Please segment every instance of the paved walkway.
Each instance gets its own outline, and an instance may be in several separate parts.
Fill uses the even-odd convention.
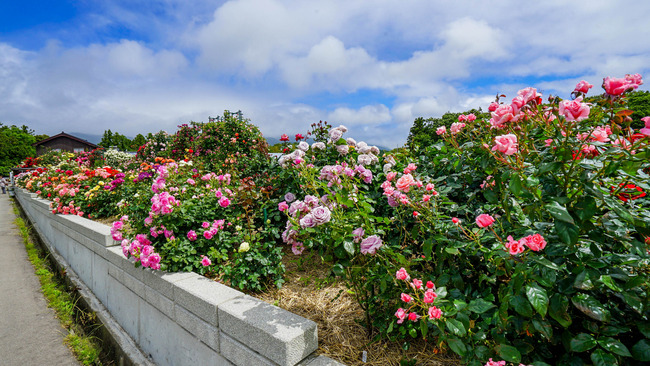
[[[63,343],[66,331],[55,317],[54,311],[48,307],[40,288],[40,283],[29,260],[19,231],[14,222],[16,218],[8,194],[0,194],[0,365],[6,366],[51,365],[79,365],[73,354]]]

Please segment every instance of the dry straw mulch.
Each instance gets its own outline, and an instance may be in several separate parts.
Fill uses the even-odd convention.
[[[433,344],[419,340],[413,341],[408,351],[402,350],[401,343],[393,343],[384,341],[372,343],[365,329],[359,322],[365,315],[354,298],[342,284],[333,282],[327,275],[329,266],[320,263],[318,256],[306,257],[298,257],[289,252],[285,254],[286,282],[281,289],[274,289],[262,294],[254,295],[262,300],[314,321],[318,324],[319,353],[350,366],[360,365],[371,366],[399,366],[402,359],[417,359],[417,365],[446,366],[457,366],[461,364],[454,354],[441,354]],[[361,361],[365,350],[366,362]]]

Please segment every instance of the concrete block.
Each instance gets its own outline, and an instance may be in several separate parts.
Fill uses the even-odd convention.
[[[63,235],[58,235],[59,241],[56,245],[67,243],[68,247],[68,254],[65,258],[71,267],[85,284],[92,284],[93,279],[92,277],[93,267],[92,269],[93,261],[93,257],[94,253],[82,245],[73,241],[67,240],[67,236]]]
[[[221,304],[218,309],[219,325],[220,330],[260,354],[282,366],[292,366],[304,359],[317,349],[317,325],[312,321],[249,296],[244,296]]]
[[[139,330],[140,306],[142,302],[141,298],[115,279],[113,276],[107,276],[107,287],[108,291],[106,307],[116,320],[136,343],[139,343]]]
[[[134,293],[143,299],[145,296],[145,287],[144,283],[138,280],[132,276],[127,273],[123,273],[122,280],[122,284],[129,289]]]
[[[148,286],[157,291],[169,299],[173,299],[174,293],[173,295],[174,284],[178,281],[189,278],[196,277],[197,274],[188,272],[170,273],[162,271],[148,269],[143,272],[143,282]]]
[[[87,284],[90,288],[96,297],[100,300],[102,304],[106,304],[107,296],[108,291],[106,282],[109,275],[108,271],[109,271],[108,266],[111,265],[108,261],[100,256],[96,253],[93,253],[92,274],[92,284]]]
[[[141,337],[140,346],[146,353],[150,354],[156,364],[160,366],[189,365],[216,365],[231,366],[231,363],[177,324],[156,309],[145,303],[142,308],[141,317]]]
[[[238,366],[276,366],[277,364],[260,355],[246,346],[222,332],[220,334],[220,345],[221,355],[229,360]]]
[[[168,298],[164,296],[159,292],[149,286],[145,286],[145,301],[150,305],[154,307],[162,313],[170,318],[174,319],[174,305],[173,301]]]
[[[110,233],[110,226],[81,217],[73,215],[57,215],[53,218],[60,223],[98,243],[105,246],[111,246],[115,245]]]
[[[219,332],[218,328],[211,325],[177,304],[174,308],[175,319],[178,324],[196,337],[205,344],[212,348],[215,352],[219,352]]]
[[[179,281],[175,282],[174,293],[174,302],[193,313],[215,327],[219,327],[217,316],[217,308],[220,304],[238,297],[243,296],[243,293],[194,273],[193,276]]]

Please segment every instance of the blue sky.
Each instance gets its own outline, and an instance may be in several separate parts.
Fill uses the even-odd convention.
[[[0,2],[0,123],[26,125],[40,133],[52,135],[62,131],[101,134],[106,128],[131,136],[163,129],[173,133],[179,124],[219,115],[225,110],[241,111],[269,137],[306,132],[310,124],[321,120],[349,127],[349,137],[392,148],[403,144],[415,117],[438,117],[448,111],[457,112],[487,106],[498,92],[512,98],[521,87],[533,86],[545,93],[567,97],[577,82],[584,79],[595,85],[591,93],[599,93],[604,76],[622,77],[629,73],[639,73],[648,79],[650,67],[650,2],[644,0],[617,2],[603,0],[526,2],[507,0],[308,1],[304,0],[158,0],[26,0]]]

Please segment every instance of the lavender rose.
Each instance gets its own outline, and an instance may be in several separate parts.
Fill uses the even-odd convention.
[[[331,212],[330,209],[324,206],[318,206],[311,211],[311,214],[316,225],[321,225],[330,221],[331,216]]]
[[[372,235],[361,241],[360,250],[362,254],[375,254],[377,249],[378,249],[383,246],[382,241],[377,235]]]

